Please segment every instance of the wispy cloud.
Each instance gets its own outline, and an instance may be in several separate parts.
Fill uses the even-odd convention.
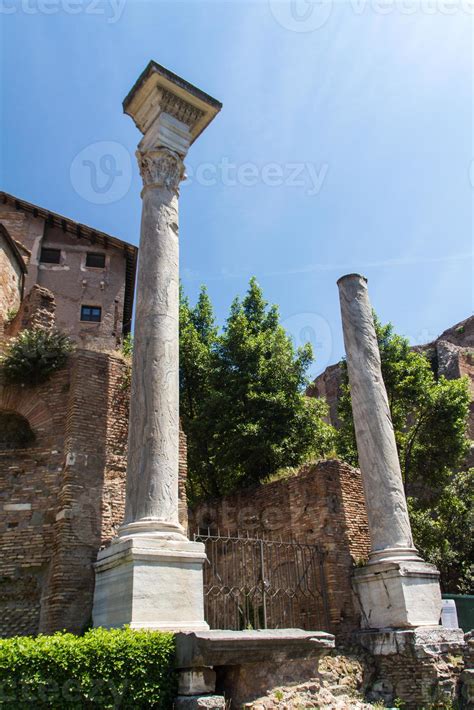
[[[371,261],[351,263],[347,262],[323,263],[308,264],[287,269],[259,272],[259,276],[269,278],[274,277],[298,275],[334,271],[338,272],[363,271],[367,269],[399,267],[415,265],[470,261],[474,262],[474,252],[431,257],[404,257]],[[219,273],[201,272],[185,267],[182,271],[182,278],[186,280],[209,281],[233,279],[240,279],[248,276],[248,271],[223,268]]]

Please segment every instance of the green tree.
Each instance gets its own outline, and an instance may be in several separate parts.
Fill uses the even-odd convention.
[[[206,410],[212,391],[211,376],[213,365],[213,353],[217,344],[218,334],[211,303],[206,288],[202,287],[196,306],[192,309],[181,288],[180,293],[180,411],[181,421],[187,436],[188,452],[188,491],[191,499],[203,495],[210,496],[214,489],[207,481],[212,481],[212,463],[210,446],[213,435],[213,423],[208,420]]]
[[[219,495],[261,481],[282,467],[298,465],[309,458],[324,455],[333,448],[333,429],[323,420],[328,410],[323,400],[305,398],[306,371],[313,358],[310,345],[295,350],[291,340],[279,323],[278,309],[274,306],[269,307],[255,279],[251,279],[248,291],[243,301],[236,299],[233,303],[223,332],[219,334],[215,324],[212,308],[207,292],[203,288],[195,308],[191,308],[187,299],[182,295],[180,319],[180,360],[181,414],[184,428],[188,436],[188,473],[191,498]]]
[[[435,504],[427,508],[421,506],[418,500],[409,497],[408,502],[412,529],[416,546],[424,558],[435,565],[440,570],[442,587],[444,592],[470,594],[474,592],[474,468],[467,471],[454,474],[448,485],[444,488]]]
[[[381,357],[382,373],[388,396],[405,488],[407,495],[414,495],[428,502],[436,497],[450,479],[451,471],[461,464],[469,449],[469,442],[466,436],[466,430],[470,399],[469,386],[466,378],[447,380],[442,376],[437,379],[429,361],[425,355],[410,348],[408,340],[394,333],[392,324],[382,325],[375,316],[375,324]],[[337,437],[337,450],[342,459],[357,467],[358,461],[346,365],[343,361],[343,381],[338,413],[341,425]]]

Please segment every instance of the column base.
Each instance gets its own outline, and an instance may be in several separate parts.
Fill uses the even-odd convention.
[[[143,518],[136,521],[122,524],[118,530],[118,539],[123,540],[134,537],[138,537],[150,539],[159,539],[183,541],[188,541],[183,527],[177,523],[171,523],[153,518]]]
[[[204,619],[203,580],[203,565],[206,559],[204,545],[184,539],[178,540],[159,537],[147,537],[140,535],[123,538],[118,538],[106,549],[99,552],[95,568],[96,576],[93,609],[93,625],[108,628],[122,627],[127,624],[132,628],[168,631],[204,631],[210,629]]]
[[[415,548],[405,548],[397,547],[395,548],[387,548],[370,552],[368,563],[370,565],[382,562],[394,562],[409,561],[424,562]]]
[[[438,626],[441,613],[441,594],[439,584],[439,573],[434,566],[423,561],[411,561],[403,559],[399,561],[371,562],[367,565],[354,571],[354,581],[355,589],[362,611],[361,627],[365,629],[410,628],[425,626]]]

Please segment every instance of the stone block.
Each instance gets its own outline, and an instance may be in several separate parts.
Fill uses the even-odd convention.
[[[216,677],[215,671],[212,668],[205,667],[201,668],[185,669],[179,672],[178,685],[178,695],[200,695],[208,693],[212,693],[215,691]]]
[[[420,626],[438,626],[441,612],[441,595],[439,585],[439,573],[433,565],[420,561],[392,561],[369,564],[354,571],[354,580],[358,598],[362,609],[362,627],[374,629],[393,628],[414,628]]]
[[[127,624],[136,629],[143,628],[167,631],[204,631],[208,629],[204,616],[202,569],[205,558],[203,543],[142,537],[138,535],[132,538],[119,540],[100,552],[95,567],[96,576],[93,611],[93,626],[120,627]]]
[[[419,658],[434,658],[443,654],[455,655],[463,652],[465,646],[464,635],[462,629],[447,629],[441,626],[423,627],[413,629],[388,629],[380,631],[372,630],[362,631],[354,634],[354,639],[365,649],[375,656],[384,656],[406,654],[410,654]]]
[[[194,696],[179,696],[175,699],[174,706],[175,710],[197,710],[204,709],[225,710],[226,705],[224,696],[210,695],[196,695]]]
[[[291,660],[314,658],[325,654],[334,647],[334,636],[325,632],[309,631],[298,629],[271,629],[269,630],[235,631],[223,631],[217,630],[195,633],[181,633],[176,635],[176,664],[178,668],[186,668],[209,666],[224,666],[263,662],[275,662],[280,663]]]

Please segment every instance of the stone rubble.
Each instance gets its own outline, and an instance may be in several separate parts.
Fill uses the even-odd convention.
[[[323,708],[327,710],[368,710],[379,706],[364,702],[362,692],[365,687],[367,668],[367,664],[363,658],[356,655],[329,655],[321,660],[314,678],[304,683],[271,688],[267,695],[244,705],[247,710],[302,710],[308,708]]]

